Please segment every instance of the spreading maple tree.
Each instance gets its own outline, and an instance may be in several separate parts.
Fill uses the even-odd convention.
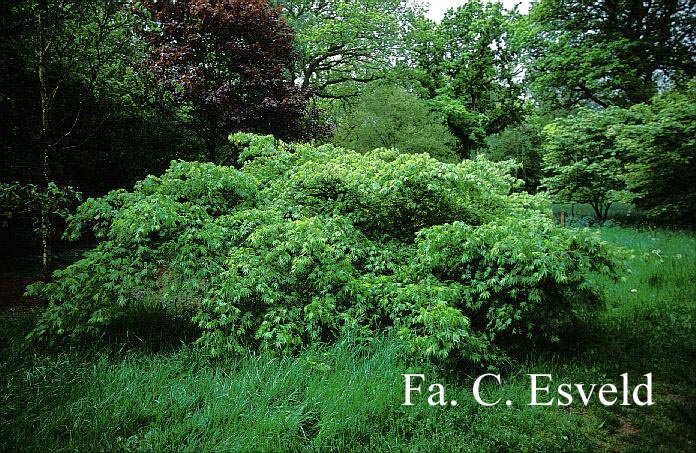
[[[216,161],[216,150],[231,131],[251,131],[271,134],[288,139],[302,134],[307,102],[307,92],[296,86],[290,76],[288,69],[296,57],[293,47],[294,33],[278,10],[265,0],[147,0],[141,3],[152,19],[152,26],[148,33],[152,54],[148,66],[162,83],[179,99],[190,104],[195,111],[195,128],[205,141],[209,159]]]

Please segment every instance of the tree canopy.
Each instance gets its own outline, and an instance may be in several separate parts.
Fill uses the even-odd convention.
[[[320,97],[332,99],[343,99],[356,96],[366,83],[384,79],[393,66],[394,60],[401,58],[412,22],[420,8],[406,0],[277,0],[290,25],[297,31],[296,46],[298,57],[293,68],[293,77],[300,81],[304,90],[312,89]]]
[[[541,0],[533,5],[523,27],[526,35],[526,76],[531,89],[539,99],[553,107],[566,107],[582,103],[591,103],[602,107],[613,106],[626,107],[636,103],[647,102],[663,84],[678,84],[696,75],[696,60],[694,56],[696,41],[696,3],[692,0],[659,0],[647,2],[640,0]]]
[[[333,142],[341,146],[363,152],[378,148],[394,148],[407,153],[428,153],[432,156],[444,161],[456,160],[456,140],[444,124],[444,118],[436,112],[424,101],[400,87],[387,85],[375,88],[363,94],[357,104],[339,121]]]
[[[508,126],[519,122],[523,113],[523,92],[520,76],[522,72],[517,48],[513,36],[513,24],[517,17],[516,13],[506,11],[500,3],[487,3],[477,0],[448,11],[439,24],[421,20],[420,26],[414,34],[415,43],[412,52],[412,69],[407,69],[407,74],[433,103],[446,117],[449,128],[460,141],[460,152],[465,156],[475,149],[483,146],[486,135],[498,132]]]
[[[625,111],[616,108],[607,110],[599,110],[583,109],[576,114],[561,119],[546,126],[543,131],[546,138],[543,155],[544,169],[547,175],[542,181],[542,185],[559,201],[574,203],[586,203],[592,206],[597,220],[603,222],[606,218],[611,204],[627,198],[625,179],[626,156],[619,147],[610,129],[615,123],[627,120]]]
[[[186,1],[145,1],[141,4],[150,13],[152,22],[148,37],[153,49],[152,60],[147,64],[167,88],[193,106],[195,115],[200,121],[210,159],[216,161],[216,149],[229,131],[243,130],[270,133],[286,138],[298,137],[301,133],[301,122],[305,114],[306,99],[303,92],[295,86],[288,72],[294,61],[293,32],[277,9],[273,8],[264,0],[225,0],[207,1],[190,0]]]

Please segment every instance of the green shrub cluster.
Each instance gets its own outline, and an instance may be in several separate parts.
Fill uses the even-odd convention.
[[[391,330],[412,352],[440,359],[458,357],[477,362],[491,360],[498,346],[514,341],[557,340],[560,331],[600,298],[590,276],[594,272],[612,274],[619,259],[594,233],[555,227],[544,198],[512,192],[519,181],[509,176],[507,166],[480,159],[453,164],[442,163],[424,154],[403,154],[382,148],[363,154],[328,145],[314,146],[276,142],[273,137],[236,134],[230,138],[239,149],[241,170],[207,163],[174,162],[162,177],[146,177],[130,192],[120,190],[84,203],[71,220],[67,235],[74,239],[89,230],[102,241],[79,261],[54,274],[54,282],[32,286],[29,292],[48,298],[49,306],[32,335],[42,338],[95,336],[111,323],[142,303],[158,306],[169,315],[186,314],[202,329],[198,342],[214,354],[241,353],[251,347],[275,351],[294,350],[312,342],[331,341],[347,329],[365,339]]]

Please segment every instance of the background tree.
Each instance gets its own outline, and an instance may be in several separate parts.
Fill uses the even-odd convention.
[[[277,9],[272,7],[264,0],[224,0],[148,1],[142,3],[152,20],[149,38],[154,50],[149,66],[164,85],[182,101],[188,102],[193,110],[191,118],[205,142],[210,161],[217,160],[216,150],[231,131],[253,131],[273,134],[287,139],[300,136],[306,104],[305,93],[294,85],[289,73],[295,55],[293,49],[293,32]]]
[[[21,161],[23,179],[40,182],[41,188],[32,191],[35,200],[50,199],[55,180],[60,178],[65,159],[92,138],[109,116],[109,111],[94,112],[91,108],[109,89],[106,79],[115,80],[124,70],[123,62],[133,48],[133,16],[125,6],[127,2],[115,0],[88,1],[78,0],[36,0],[3,5],[3,23],[9,27],[0,51],[11,62],[2,72],[0,101],[3,111],[11,113],[2,122],[8,133],[8,159],[12,167]],[[50,208],[37,210],[42,227],[37,229],[41,236],[44,274],[48,274],[51,266],[52,219],[49,215]],[[26,206],[37,206],[42,203],[30,203]]]
[[[626,156],[622,153],[609,129],[614,125],[628,120],[625,110],[617,108],[603,110],[582,109],[577,113],[558,120],[546,126],[543,130],[544,139],[543,156],[544,170],[547,176],[542,180],[542,184],[557,202],[586,203],[592,207],[597,221],[602,223],[606,220],[610,206],[615,202],[627,199],[625,175]]]
[[[30,219],[34,233],[41,239],[43,252],[42,261],[44,279],[50,279],[51,264],[50,253],[52,249],[51,244],[62,232],[63,227],[76,206],[82,201],[81,194],[70,187],[59,187],[51,180],[45,188],[33,184],[7,183],[0,182],[0,219],[4,222],[18,216],[23,216]]]
[[[298,58],[293,67],[293,78],[301,82],[303,90],[312,89],[320,98],[343,99],[357,96],[365,83],[385,78],[402,52],[405,44],[405,38],[411,28],[411,23],[417,13],[423,11],[413,2],[402,0],[276,0],[296,33],[296,47]]]
[[[0,57],[5,63],[0,68],[0,131],[3,137],[0,170],[2,180],[45,185],[44,156],[48,150],[50,176],[59,186],[73,185],[88,195],[100,195],[113,188],[133,183],[150,172],[162,171],[174,157],[191,157],[191,150],[200,148],[193,137],[176,124],[181,122],[171,99],[159,92],[147,73],[138,69],[145,56],[145,44],[140,37],[141,22],[127,7],[129,2],[108,0],[89,1],[47,1],[48,13],[43,23],[49,46],[40,49],[38,35],[38,1],[1,2]],[[48,95],[42,109],[38,64],[40,52],[43,56],[45,91]],[[47,140],[40,138],[44,118],[48,121]]]
[[[619,143],[630,157],[630,161],[627,165],[627,185],[634,195],[634,202],[653,220],[664,223],[696,226],[696,144],[696,89],[692,86],[687,92],[672,92],[656,97],[650,105],[640,104],[632,107],[631,112],[635,117],[635,124],[617,124],[614,128]]]
[[[519,63],[519,53],[514,43],[512,32],[517,13],[506,11],[499,2],[485,3],[475,0],[447,12],[441,23],[436,25],[429,21],[421,21],[419,29],[414,32],[416,43],[412,51],[411,62],[413,69],[406,71],[407,77],[415,81],[424,93],[446,117],[449,128],[460,142],[460,151],[463,156],[468,156],[472,150],[483,146],[485,137],[519,121],[523,114],[523,88],[519,79],[522,69]]]
[[[48,185],[52,177],[53,156],[68,149],[77,147],[79,142],[89,137],[75,137],[76,128],[91,97],[99,96],[99,89],[104,89],[103,81],[122,71],[123,67],[120,63],[132,44],[133,17],[124,6],[127,2],[114,0],[92,1],[75,0],[63,1],[38,0],[21,6],[35,19],[35,35],[29,38],[29,46],[34,50],[35,58],[31,63],[37,73],[40,98],[40,130],[44,184]],[[62,116],[56,114],[58,104],[63,104]]]
[[[536,97],[552,108],[571,106],[580,103],[589,103],[604,107],[613,105],[624,106],[649,101],[661,84],[678,82],[696,74],[696,62],[694,55],[696,44],[696,3],[692,0],[658,0],[646,2],[642,0],[541,0],[532,6],[527,22],[520,30],[525,30],[527,51],[526,72],[527,80]]]
[[[397,148],[400,152],[413,153],[427,153],[436,158],[446,161],[458,160],[454,150],[456,140],[443,123],[443,118],[431,110],[427,104],[415,95],[397,86],[386,85],[377,87],[362,95],[358,103],[339,123],[333,140],[335,144],[363,152],[381,147],[388,148]]]
[[[544,119],[532,117],[520,125],[509,127],[496,134],[491,135],[486,138],[486,148],[484,152],[487,157],[495,162],[513,159],[521,166],[516,170],[515,175],[524,181],[524,189],[531,193],[535,193],[541,181],[542,175],[542,150],[543,142],[542,131]]]

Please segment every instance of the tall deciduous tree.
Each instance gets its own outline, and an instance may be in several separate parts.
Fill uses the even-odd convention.
[[[149,71],[141,70],[139,63],[147,57],[146,45],[139,30],[143,24],[130,8],[131,0],[47,1],[48,13],[42,23],[43,32],[50,44],[49,49],[39,47],[38,1],[0,2],[0,109],[0,154],[0,180],[45,185],[43,166],[44,154],[48,148],[50,177],[60,186],[70,185],[78,188],[88,196],[98,195],[119,186],[131,183],[149,173],[158,172],[174,158],[201,157],[188,151],[201,151],[200,139],[181,127],[176,106],[170,96],[164,96]],[[48,125],[47,140],[41,139],[42,117],[38,63],[42,54],[44,60],[46,101],[43,106]]]
[[[40,168],[40,179],[43,185],[33,192],[49,195],[34,197],[38,206],[42,200],[49,204],[51,190],[56,189],[54,172],[66,155],[82,145],[96,133],[99,124],[86,131],[83,123],[93,99],[99,96],[106,78],[113,78],[124,69],[123,61],[133,45],[133,17],[125,7],[126,0],[36,0],[3,5],[3,22],[10,26],[14,34],[4,37],[0,52],[11,57],[11,64],[0,76],[3,108],[16,106],[26,114],[17,116],[26,118],[30,124],[34,141],[25,151],[30,157],[28,166]],[[48,275],[51,265],[51,245],[53,222],[48,213],[52,207],[46,206],[35,213],[39,217],[44,273]],[[91,117],[101,116],[101,123],[107,119],[108,112]],[[13,80],[15,76],[26,77],[24,83]],[[35,98],[20,98],[28,93],[36,93]],[[34,85],[30,91],[26,89],[26,84]]]
[[[284,15],[297,33],[296,46],[299,56],[294,67],[294,77],[301,82],[304,89],[313,89],[321,98],[344,99],[358,95],[365,83],[385,78],[395,62],[403,52],[405,38],[412,26],[412,21],[420,8],[415,2],[404,0],[273,0],[277,4],[282,5]]]
[[[295,57],[292,30],[281,15],[279,9],[270,6],[266,0],[145,0],[143,5],[150,14],[153,21],[149,36],[154,51],[149,66],[163,83],[183,101],[190,103],[194,111],[194,121],[201,120],[195,127],[205,141],[210,161],[217,160],[216,150],[231,131],[253,131],[273,134],[283,138],[290,138],[300,133],[306,105],[306,95],[291,80],[289,70]]]
[[[552,108],[571,106],[580,103],[588,103],[603,107],[612,106],[625,106],[648,101],[655,93],[660,83],[677,83],[682,79],[696,76],[696,2],[691,0],[545,0],[541,0],[531,8],[526,28],[528,53],[527,78],[536,97]]]
[[[576,114],[558,120],[546,126],[543,130],[545,141],[543,152],[544,170],[547,176],[542,180],[542,184],[558,202],[585,203],[592,207],[597,221],[602,222],[606,220],[610,206],[615,202],[627,199],[625,176],[626,156],[618,145],[615,137],[610,132],[612,125],[631,120],[625,109],[612,108],[604,110],[582,109]]]
[[[520,78],[522,72],[517,48],[512,38],[513,23],[517,16],[516,12],[507,12],[499,2],[485,3],[479,0],[473,0],[458,8],[449,10],[439,25],[423,20],[414,35],[417,42],[411,54],[413,70],[406,70],[407,78],[413,78],[424,92],[446,116],[448,125],[461,144],[461,153],[466,156],[474,149],[483,146],[485,137],[519,121],[523,112],[523,90]]]
[[[415,95],[399,87],[386,85],[377,87],[363,94],[352,110],[339,122],[334,139],[336,144],[362,152],[366,152],[379,147],[394,148],[406,153],[428,153],[435,158],[445,161],[456,161],[455,147],[457,142],[443,122],[443,118],[431,110],[427,103]]]

